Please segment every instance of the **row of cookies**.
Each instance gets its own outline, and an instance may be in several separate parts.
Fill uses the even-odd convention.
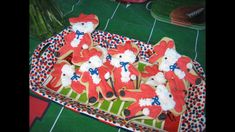
[[[157,44],[153,46],[154,53],[150,56],[149,60],[150,64],[146,66],[144,72],[141,73],[142,77],[141,80],[140,89],[134,90],[124,89],[120,91],[120,99],[128,101],[136,101],[130,106],[124,110],[124,115],[128,118],[138,117],[155,119],[156,118],[160,120],[165,119],[167,114],[172,113],[176,116],[180,115],[184,112],[186,108],[185,103],[185,98],[189,84],[196,85],[201,84],[201,79],[196,73],[193,68],[192,61],[189,57],[181,55],[176,51],[174,42],[171,38],[163,37]]]

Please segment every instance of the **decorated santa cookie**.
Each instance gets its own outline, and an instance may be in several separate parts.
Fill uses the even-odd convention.
[[[124,109],[123,113],[127,120],[130,120],[134,118],[148,118],[148,117],[152,118],[156,118],[161,114],[162,110],[161,106],[160,105],[159,98],[156,93],[154,89],[149,85],[145,84],[141,84],[140,87],[140,89],[136,90],[131,90],[125,89],[127,90],[121,90],[119,94],[120,94],[120,99],[124,101],[134,101],[128,108]]]
[[[69,21],[72,26],[72,32],[67,35],[64,37],[65,43],[57,53],[56,51],[56,57],[57,55],[58,59],[63,59],[72,53],[72,63],[75,64],[79,62],[79,61],[77,58],[78,55],[79,57],[82,50],[86,50],[93,45],[93,40],[92,42],[91,34],[99,24],[99,21],[97,16],[93,14],[86,15],[82,13],[78,17],[70,18]]]
[[[168,90],[171,94],[173,98],[173,99],[176,103],[175,107],[174,108],[170,110],[175,116],[178,116],[184,113],[186,109],[186,102],[185,104],[186,93],[183,91],[177,90],[173,90],[169,88]],[[169,83],[168,83],[166,87],[169,87]]]
[[[86,85],[87,89],[88,99],[89,99],[89,103],[92,104],[96,103],[99,99],[99,93],[107,100],[112,100],[116,98],[113,91],[112,87],[108,84],[107,80],[109,80],[111,76],[110,75],[111,73],[109,69],[105,66],[104,66],[101,57],[102,59],[102,52],[93,47],[88,50],[83,50],[82,55],[82,56],[78,58],[80,67],[79,71],[82,72],[82,79],[81,79],[84,85]]]
[[[137,57],[138,52],[138,48],[136,45],[132,44],[131,45],[131,41],[127,41],[125,44],[121,45],[117,45],[117,48],[115,49],[109,49],[108,52],[111,55],[110,58],[111,59],[110,64],[114,66],[113,74],[112,75],[114,79],[114,87],[117,94],[118,94],[119,89],[125,88],[128,89],[136,89],[138,85],[139,80],[139,76],[140,76],[139,72],[134,65],[137,61],[138,55]]]
[[[166,118],[166,114],[168,111],[175,112],[175,108],[178,107],[182,107],[181,111],[183,111],[183,107],[181,103],[176,97],[176,96],[172,95],[168,88],[166,86],[166,80],[163,73],[158,70],[158,66],[156,65],[152,65],[154,66],[147,66],[145,67],[145,71],[146,72],[142,73],[142,78],[145,78],[141,85],[139,90],[121,90],[120,92],[120,96],[121,100],[130,101],[134,101],[134,103],[132,104],[126,109],[123,112],[127,119],[130,119],[138,117],[139,118],[149,118],[154,119],[163,120]]]
[[[164,72],[164,74],[169,83],[171,90],[175,89],[176,90],[186,90],[187,87],[185,86],[186,84],[185,80],[194,85],[196,84],[200,84],[201,83],[201,79],[196,73],[193,69],[192,61],[189,57],[181,55],[176,51],[174,42],[172,39],[165,37],[162,40],[153,47],[155,53],[150,57],[149,62],[152,63],[159,63],[159,70]]]
[[[163,72],[159,70],[159,66],[156,64],[155,64],[151,66],[145,66],[145,68],[143,72],[141,73],[143,82],[144,83],[149,85],[156,89],[160,86],[161,88],[165,87],[166,91],[167,91],[171,94],[173,101],[174,99],[175,104],[174,108],[168,110],[171,112],[176,116],[182,114],[185,110],[186,106],[185,105],[185,91],[176,90],[172,90],[169,88],[169,84],[166,79]],[[159,92],[158,90],[158,95],[161,95],[162,91],[161,89]],[[167,110],[163,108],[163,109],[165,113],[168,112],[164,110]],[[165,99],[167,99],[166,97]]]
[[[53,78],[50,82],[51,86],[56,87],[60,86],[63,87],[71,87],[73,91],[80,94],[85,90],[85,86],[80,82],[81,80],[81,73],[78,68],[76,70],[74,65],[70,65],[67,61],[63,60],[60,61],[59,61],[55,64],[53,69],[51,75]]]

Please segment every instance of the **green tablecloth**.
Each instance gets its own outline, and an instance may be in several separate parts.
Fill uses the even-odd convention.
[[[132,38],[147,42],[155,19],[151,16],[149,11],[145,7],[146,3],[142,4],[132,4],[126,7],[126,4],[119,4],[110,0],[99,0],[101,1],[93,0],[83,0],[74,6],[73,12],[64,17],[67,18],[77,16],[81,13],[89,14],[90,13],[96,14],[99,17],[100,23],[97,29],[104,30],[108,19],[112,17],[105,31],[118,34]],[[162,22],[156,21],[150,41],[151,45],[157,43],[161,38],[166,36],[171,38],[175,40],[176,46],[177,51],[181,54],[186,55],[194,59],[195,55],[195,45],[197,33],[198,33],[197,48],[197,60],[202,66],[205,71],[205,30],[201,30],[199,31]],[[67,131],[65,132],[92,131],[118,131],[118,128],[112,127],[96,120],[79,114],[67,109],[64,109],[61,114],[56,123],[52,131],[56,132],[60,132]],[[52,101],[41,120],[36,120],[31,128],[32,132],[50,131],[55,120],[62,107]],[[66,1],[62,0],[58,0],[54,2],[56,2],[63,12],[65,14],[71,10],[73,4],[78,2],[75,0],[70,0]],[[29,54],[32,55],[33,51],[41,41],[36,37],[31,34],[30,37],[30,49]],[[68,20],[65,26],[69,26]],[[113,12],[117,9],[115,13]]]

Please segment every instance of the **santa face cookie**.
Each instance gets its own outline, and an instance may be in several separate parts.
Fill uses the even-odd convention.
[[[150,57],[149,62],[152,63],[158,62],[159,64],[159,70],[164,72],[166,78],[169,82],[169,85],[172,91],[173,89],[177,90],[186,90],[186,82],[184,81],[187,81],[192,84],[200,84],[201,80],[200,78],[195,72],[192,68],[192,62],[190,58],[185,56],[180,55],[175,49],[175,45],[173,40],[170,39],[165,37],[159,43],[154,46],[154,50],[155,54],[154,54]]]
[[[85,90],[85,86],[80,82],[81,78],[81,72],[79,72],[79,69],[75,69],[75,66],[73,65],[71,65],[67,62],[63,60],[58,62],[54,65],[54,68],[51,74],[51,75],[53,78],[50,83],[51,83],[51,86],[57,87],[55,86],[67,87],[71,87],[73,91],[74,91],[79,94],[80,94]]]
[[[95,29],[98,25],[99,21],[97,16],[93,14],[86,15],[84,14],[80,14],[79,17],[71,18],[69,19],[70,23],[72,26],[72,32],[65,36],[65,43],[57,53],[56,51],[56,57],[57,55],[58,59],[63,59],[72,53],[73,53],[72,58],[72,60],[71,60],[73,64],[77,64],[79,61],[78,59],[77,61],[77,56],[80,56],[80,52],[83,50],[86,50],[93,45],[93,40],[92,42],[91,34]]]
[[[123,45],[119,45],[118,44],[117,49],[112,49],[108,50],[108,52],[111,56],[111,59],[110,64],[114,66],[113,73],[114,83],[114,87],[116,92],[123,88],[129,89],[133,89],[137,88],[139,80],[139,77],[140,75],[138,71],[135,67],[134,64],[136,61],[137,60],[138,48],[129,41]]]
[[[110,86],[107,81],[110,77],[111,72],[110,71],[107,67],[104,66],[102,60],[101,61],[102,56],[102,52],[101,52],[95,48],[92,48],[88,50],[84,50],[82,53],[82,57],[81,57],[78,59],[82,62],[80,66],[80,70],[78,71],[82,72],[82,80],[83,84],[85,84],[87,88],[87,92],[89,100],[89,103],[92,104],[96,103],[99,99],[99,92],[101,93],[105,100],[112,100],[116,98],[114,94],[113,90]]]

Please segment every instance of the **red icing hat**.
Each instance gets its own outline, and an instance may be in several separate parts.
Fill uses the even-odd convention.
[[[91,22],[95,24],[95,25],[99,23],[98,17],[96,15],[92,14],[87,15],[82,13],[77,17],[69,18],[69,21],[72,26],[74,23],[81,22]]]
[[[169,40],[167,43],[165,40],[163,40],[159,43],[161,44],[156,45],[152,48],[155,48],[153,49],[155,53],[156,54],[154,54],[149,58],[149,62],[152,63],[153,63],[159,59],[160,57],[164,56],[165,53],[168,48],[174,48],[175,46],[174,42],[173,40]]]
[[[59,82],[61,74],[62,74],[62,71],[61,70],[65,64],[71,65],[68,63],[70,62],[68,62],[64,60],[63,60],[59,62],[58,62],[54,65],[53,70],[51,74],[51,76],[55,77],[54,78],[51,82],[52,87],[53,86],[57,86],[55,85]]]
[[[102,56],[102,52],[96,49],[96,48],[92,48],[88,50],[83,50],[82,52],[82,56],[78,57],[79,62],[84,62],[89,60],[90,58],[91,57],[96,55],[100,57]]]
[[[68,64],[70,63],[64,60],[59,62],[58,62],[54,65],[53,69],[54,67],[54,72],[53,70],[52,75],[56,74],[56,75],[60,74],[59,75],[63,72],[61,71],[62,67],[66,64]]]
[[[112,55],[123,53],[127,50],[130,50],[136,54],[138,54],[138,48],[133,46],[131,43],[131,41],[125,41],[127,42],[123,45],[117,45],[117,48],[115,49],[109,49],[108,52],[111,56]]]
[[[141,72],[142,77],[148,77],[153,76],[159,72],[160,72],[158,68],[158,65],[154,64],[156,65],[149,66],[145,66],[144,72]]]

